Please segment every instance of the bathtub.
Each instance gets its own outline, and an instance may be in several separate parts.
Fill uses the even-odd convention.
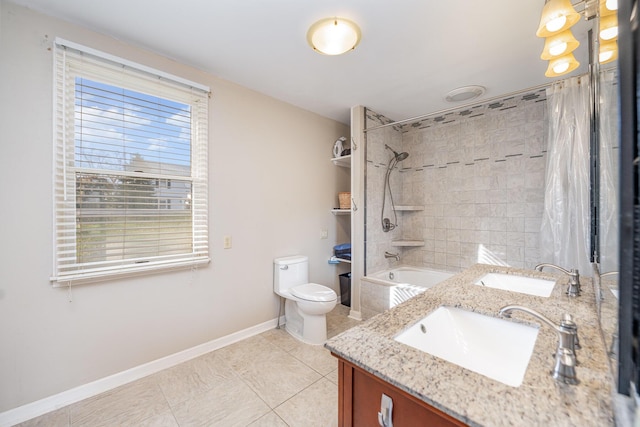
[[[408,267],[399,267],[394,269],[381,271],[361,278],[361,304],[362,314],[365,319],[387,310],[421,293],[454,275],[455,273],[446,272],[424,268]]]

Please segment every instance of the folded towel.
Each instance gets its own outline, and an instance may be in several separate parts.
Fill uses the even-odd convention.
[[[339,244],[334,246],[334,251],[336,250],[340,251],[349,250],[350,252],[351,248],[351,244],[349,243],[342,243],[344,244]]]

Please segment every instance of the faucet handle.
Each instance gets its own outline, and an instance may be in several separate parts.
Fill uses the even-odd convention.
[[[577,349],[581,349],[578,333],[578,329],[577,325],[574,321],[570,313],[565,313],[562,318],[560,324],[560,328],[568,331],[573,338],[573,346],[569,342],[570,347],[569,348],[573,350]]]
[[[575,297],[579,296],[581,291],[579,277],[579,271],[576,269],[571,269],[569,276],[569,282],[568,287],[566,292],[569,297]]]

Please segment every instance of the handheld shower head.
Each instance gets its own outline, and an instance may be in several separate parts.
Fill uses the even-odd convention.
[[[385,148],[390,150],[394,154],[396,162],[402,161],[406,159],[409,155],[407,152],[403,152],[399,153],[394,150],[389,146],[386,144],[385,143]]]

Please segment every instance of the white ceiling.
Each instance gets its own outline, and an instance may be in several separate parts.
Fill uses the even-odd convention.
[[[448,91],[465,85],[481,85],[487,87],[484,100],[550,82],[544,75],[548,63],[539,59],[544,41],[535,35],[544,0],[321,0],[12,0],[17,3],[89,28],[204,70],[214,75],[344,123],[348,123],[350,106],[364,105],[396,121],[455,107],[442,99]],[[306,34],[308,27],[320,18],[339,16],[356,21],[362,29],[362,41],[355,50],[341,56],[324,56],[313,51],[307,44]],[[590,25],[583,20],[573,30],[581,45],[575,55],[582,66],[572,74],[586,73],[587,67],[587,31]]]

